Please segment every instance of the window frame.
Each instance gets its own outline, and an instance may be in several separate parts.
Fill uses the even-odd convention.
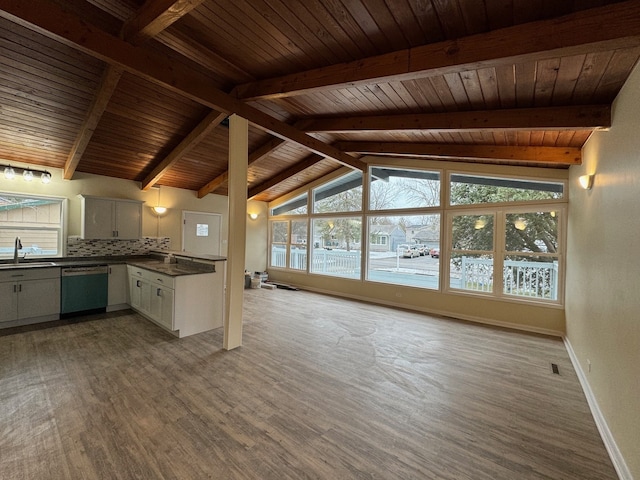
[[[361,264],[359,282],[378,283],[368,279],[370,249],[370,218],[389,216],[404,217],[440,214],[440,239],[439,288],[435,290],[416,287],[431,292],[443,294],[479,296],[485,299],[519,303],[533,303],[559,309],[564,305],[565,273],[566,227],[568,204],[568,178],[553,171],[512,166],[479,165],[449,162],[445,165],[431,161],[396,158],[389,158],[369,163],[363,175],[362,192],[362,210],[356,211],[314,213],[313,199],[315,190],[349,173],[346,167],[331,173],[270,203],[270,209],[307,193],[308,206],[306,215],[280,215],[269,219],[286,220],[306,218],[308,222],[308,262],[306,272],[285,267],[274,267],[294,273],[323,275],[317,272],[311,272],[312,251],[314,247],[313,222],[316,218],[361,217],[360,248]],[[492,292],[480,293],[468,290],[452,289],[450,285],[451,231],[451,217],[464,212],[473,215],[485,212],[495,215],[494,247],[492,251],[494,271],[504,272],[504,259],[507,254],[504,245],[505,220],[507,213],[524,213],[528,211],[560,211],[561,219],[558,225],[558,295],[556,300],[505,294],[501,274],[499,284],[494,282]],[[371,173],[375,167],[413,171],[420,170],[440,174],[440,202],[438,206],[379,209],[370,209]],[[562,198],[523,200],[504,202],[454,205],[450,204],[452,175],[465,175],[518,181],[557,184],[562,185]],[[412,288],[405,284],[397,284],[398,287]],[[353,278],[340,277],[347,281]]]
[[[567,206],[565,202],[554,201],[545,203],[520,202],[516,205],[508,203],[494,204],[479,204],[473,208],[457,209],[448,209],[446,216],[445,233],[447,237],[440,255],[445,259],[446,264],[450,266],[452,255],[452,231],[453,217],[457,215],[494,215],[493,260],[493,284],[491,292],[451,288],[450,268],[444,268],[443,274],[447,277],[442,279],[443,292],[456,295],[465,295],[476,296],[520,303],[531,303],[562,307],[564,303],[564,297],[566,229]],[[504,264],[506,257],[514,255],[525,256],[540,256],[552,258],[557,258],[558,266],[557,289],[557,299],[535,298],[504,293]],[[506,250],[506,217],[510,214],[523,214],[546,211],[557,211],[559,216],[557,237],[558,253],[516,252]],[[468,251],[473,254],[482,254],[486,251]],[[502,271],[500,275],[495,274]]]
[[[68,199],[65,197],[51,195],[29,194],[6,191],[0,191],[0,195],[10,197],[29,199],[53,201],[60,204],[60,219],[59,226],[55,227],[48,227],[44,228],[35,226],[29,227],[9,226],[0,222],[0,230],[13,230],[36,231],[52,231],[57,232],[57,255],[45,254],[39,255],[28,253],[28,258],[57,258],[64,257],[66,253],[67,221]],[[0,252],[0,260],[6,260],[13,258],[13,252],[5,257]]]

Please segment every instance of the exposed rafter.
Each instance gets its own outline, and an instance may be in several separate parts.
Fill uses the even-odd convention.
[[[506,65],[636,46],[640,45],[640,1],[634,0],[591,9],[552,19],[528,23],[462,38],[417,47],[349,62],[240,85],[233,91],[237,98],[248,100],[271,98],[280,98],[381,82],[409,80],[422,77],[455,73],[487,67]]]
[[[171,167],[196,146],[227,117],[227,114],[214,111],[211,111],[198,125],[195,129],[190,132],[180,143],[177,147],[156,165],[153,169],[151,173],[146,176],[141,185],[142,190],[147,190],[153,186]]]
[[[129,72],[176,92],[180,93],[208,107],[228,114],[235,113],[262,129],[277,137],[291,141],[316,154],[333,159],[339,163],[357,169],[364,170],[365,164],[358,159],[339,150],[261,111],[238,100],[222,91],[212,87],[208,78],[202,74],[192,70],[178,69],[174,63],[157,53],[137,47],[86,24],[82,19],[59,8],[56,4],[43,0],[33,0],[26,2],[15,0],[0,0],[0,16],[63,42],[88,54],[124,69]]]
[[[309,119],[301,124],[303,129],[310,132],[345,132],[368,131],[402,131],[406,130],[439,131],[506,130],[538,130],[589,129],[609,128],[611,124],[611,109],[609,105],[550,107],[518,109],[421,114],[387,115]]]
[[[195,8],[205,0],[147,0],[144,5],[140,8],[132,18],[124,24],[122,34],[124,39],[132,43],[139,43],[155,36]]]
[[[273,137],[248,155],[248,166],[272,153],[285,143],[285,141],[277,137]],[[213,192],[225,183],[228,179],[228,171],[226,171],[199,189],[198,194],[198,198],[202,198],[208,194]]]
[[[484,145],[464,145],[409,143],[361,142],[337,142],[335,146],[345,151],[367,155],[378,155],[387,156],[441,159],[478,160],[500,160],[527,164],[532,162],[544,164],[567,165],[578,165],[582,163],[580,148],[559,147],[504,146]]]
[[[66,160],[63,172],[63,177],[68,180],[72,178],[91,138],[115,90],[122,75],[123,70],[115,66],[107,65],[102,77],[95,96],[77,136],[73,146]]]
[[[314,165],[323,158],[317,155],[312,155],[295,164],[264,182],[249,189],[248,194],[249,199],[267,190],[293,176]]]
[[[145,40],[158,33],[204,0],[155,0],[146,2],[144,6],[138,11],[131,21],[126,23],[121,30],[121,35],[128,40]],[[65,179],[73,178],[74,173],[99,122],[102,117],[123,73],[123,68],[109,64],[106,68],[96,93],[65,164],[63,175]]]

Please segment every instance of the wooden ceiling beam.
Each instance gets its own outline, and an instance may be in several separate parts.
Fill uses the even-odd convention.
[[[512,146],[443,144],[371,142],[336,142],[336,147],[348,152],[366,155],[424,158],[449,160],[453,159],[479,161],[493,160],[515,162],[527,164],[536,163],[558,165],[580,165],[582,161],[581,148],[559,147]]]
[[[122,32],[122,37],[127,41],[136,44],[147,40],[157,35],[182,17],[201,4],[205,0],[147,0],[143,6],[137,10],[135,15],[124,24]]]
[[[631,0],[602,7],[589,9],[552,19],[522,24],[493,31],[427,45],[269,79],[238,85],[232,93],[239,99],[250,100],[280,98],[383,82],[411,80],[417,78],[455,73],[484,68],[632,47],[640,45],[640,0]]]
[[[63,178],[68,180],[72,179],[74,174],[99,122],[103,115],[123,73],[122,68],[109,64],[106,68],[91,105],[81,126],[73,146],[67,158],[63,171]],[[155,0],[146,2],[144,6],[140,8],[134,17],[122,27],[121,36],[128,40],[145,40],[158,33],[204,0]]]
[[[272,153],[285,143],[285,141],[276,137],[271,137],[269,140],[252,152],[249,153],[248,160],[248,166],[265,157]],[[228,170],[215,178],[199,189],[197,194],[198,198],[202,198],[208,194],[213,192],[225,183],[228,179]]]
[[[569,106],[458,112],[418,114],[337,117],[310,119],[301,124],[306,132],[332,132],[405,131],[441,131],[456,132],[480,130],[502,130],[507,131],[522,130],[526,131],[580,129],[589,130],[609,128],[611,124],[611,107],[607,105],[592,105],[590,106]]]
[[[92,137],[99,122],[102,117],[123,73],[121,68],[107,64],[96,93],[90,106],[84,121],[81,126],[75,141],[65,163],[63,171],[63,179],[71,180],[86,149],[89,142]]]
[[[262,183],[253,187],[248,190],[248,198],[250,199],[263,192],[286,180],[290,177],[295,175],[314,165],[324,157],[314,154],[293,165]]]
[[[228,179],[228,171],[226,171],[220,175],[209,182],[198,190],[197,195],[198,198],[203,198],[208,194],[214,191],[224,184]]]
[[[287,142],[279,137],[271,137],[269,140],[253,151],[249,153],[248,160],[248,166],[275,152],[279,148]],[[228,177],[228,172],[224,172],[224,173],[215,178],[199,189],[198,194],[198,198],[202,198],[208,194],[213,192],[225,183]],[[298,122],[295,125],[297,129],[304,123]]]
[[[196,146],[227,117],[226,113],[211,111],[180,143],[177,147],[158,163],[142,182],[141,189],[146,191],[156,184],[159,180],[171,167]]]
[[[214,110],[229,114],[235,113],[244,118],[257,127],[279,138],[293,142],[314,153],[355,169],[364,170],[366,165],[360,160],[333,147],[251,106],[212,86],[209,78],[197,71],[177,68],[173,62],[155,52],[135,46],[98,29],[88,24],[78,17],[61,9],[56,3],[45,0],[31,0],[27,2],[20,0],[0,0],[0,16],[8,20],[40,33],[109,63],[117,66],[133,74],[185,96]]]

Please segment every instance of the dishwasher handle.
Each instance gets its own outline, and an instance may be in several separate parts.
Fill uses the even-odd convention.
[[[108,274],[108,265],[100,265],[98,266],[72,267],[63,268],[61,272],[61,276],[74,276],[89,275]]]

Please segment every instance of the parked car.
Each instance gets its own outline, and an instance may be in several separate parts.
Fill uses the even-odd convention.
[[[408,258],[412,258],[417,257],[420,255],[418,250],[413,244],[412,246],[406,245],[400,245],[398,248],[399,254],[403,257]]]
[[[432,248],[429,253],[432,258],[439,258],[439,248]]]
[[[426,245],[422,244],[416,244],[415,247],[416,247],[418,251],[420,256],[424,256],[428,254],[428,249]]]

